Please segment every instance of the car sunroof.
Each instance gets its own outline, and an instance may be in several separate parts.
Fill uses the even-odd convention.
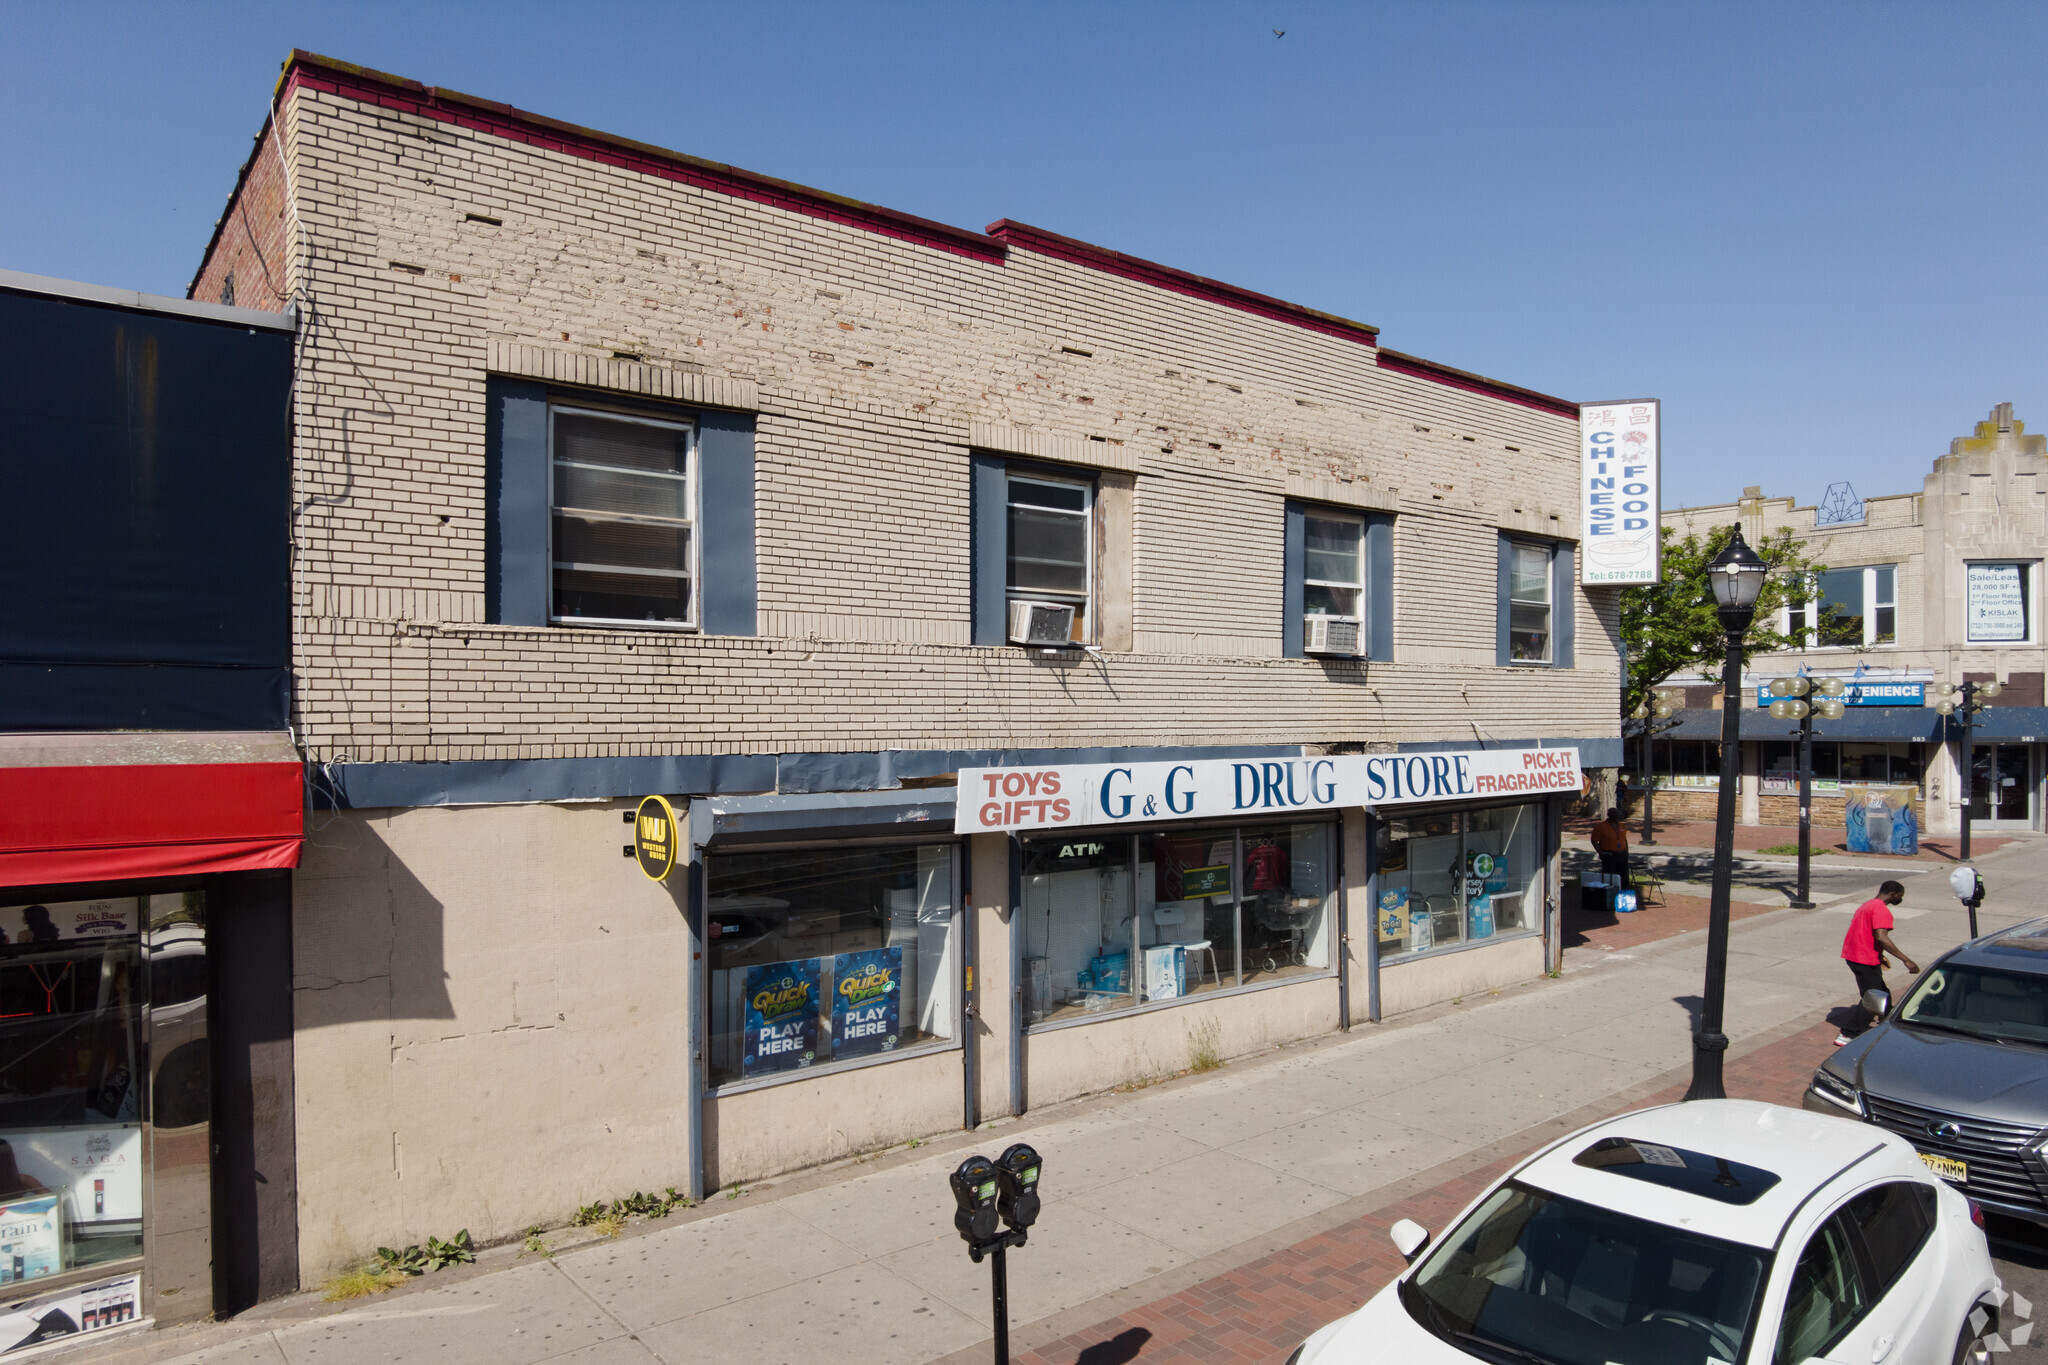
[[[1573,1159],[1575,1164],[1620,1175],[1732,1205],[1749,1205],[1781,1181],[1777,1174],[1749,1165],[1682,1148],[1619,1137],[1602,1138]]]

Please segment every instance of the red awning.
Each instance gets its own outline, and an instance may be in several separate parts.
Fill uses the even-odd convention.
[[[123,733],[0,735],[0,886],[22,886],[297,867],[303,831],[302,769],[290,739],[282,734]]]

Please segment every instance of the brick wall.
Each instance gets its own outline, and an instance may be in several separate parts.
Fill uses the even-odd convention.
[[[355,761],[947,745],[1388,741],[1614,734],[1614,595],[1577,594],[1576,670],[1503,670],[1494,666],[1495,528],[1546,529],[1576,537],[1576,425],[1558,414],[1379,367],[1374,347],[1011,245],[1007,260],[983,259],[298,85],[283,102],[283,132],[310,252],[293,258],[315,315],[299,385],[296,620],[300,733],[314,757]],[[758,640],[612,630],[525,630],[484,624],[484,384],[494,347],[574,365],[758,395]],[[976,423],[1085,442],[1107,467],[1135,467],[1134,651],[1068,664],[968,645],[967,448]],[[1307,479],[1396,513],[1396,658],[1364,665],[1281,659],[1281,502]],[[226,231],[198,287],[224,271],[236,237]],[[260,154],[242,196],[282,179]]]

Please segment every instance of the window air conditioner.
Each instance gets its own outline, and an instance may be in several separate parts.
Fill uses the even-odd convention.
[[[1009,638],[1012,643],[1044,647],[1073,647],[1072,637],[1075,609],[1072,605],[1037,601],[1014,600],[1009,603]]]
[[[1360,653],[1359,622],[1347,619],[1320,615],[1311,615],[1304,618],[1304,653],[1357,657]]]

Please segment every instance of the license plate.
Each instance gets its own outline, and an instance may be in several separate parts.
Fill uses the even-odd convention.
[[[1967,1164],[1962,1160],[1923,1152],[1918,1154],[1923,1163],[1935,1174],[1943,1179],[1959,1183],[1966,1183],[1968,1176]]]

